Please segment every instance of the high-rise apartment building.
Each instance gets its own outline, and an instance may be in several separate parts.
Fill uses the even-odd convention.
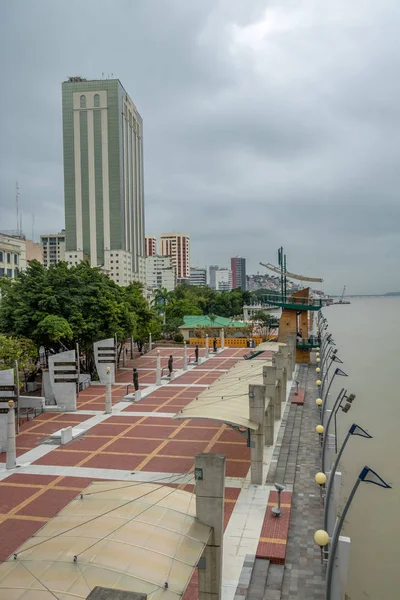
[[[190,237],[187,235],[182,235],[178,233],[172,233],[170,234],[160,234],[160,241],[159,254],[162,256],[170,256],[172,265],[174,266],[176,273],[177,280],[190,280]]]
[[[190,285],[199,286],[206,286],[207,282],[207,272],[205,268],[191,267],[190,270]]]
[[[216,291],[232,291],[232,271],[226,268],[222,268],[215,271],[216,283]]]
[[[87,259],[92,266],[102,266],[119,285],[127,285],[134,280],[145,281],[144,206],[143,173],[143,124],[141,116],[119,80],[86,80],[79,77],[70,77],[62,86],[66,243],[65,258],[71,265]]]
[[[44,235],[40,236],[42,248],[42,259],[44,267],[49,267],[58,263],[65,260],[65,230],[62,230],[60,233]]]
[[[145,236],[145,251],[146,257],[153,256],[157,255],[156,242],[156,236]]]
[[[218,265],[210,265],[209,268],[209,287],[213,288],[211,289],[216,289],[216,271],[220,270]]]
[[[243,291],[246,290],[246,259],[238,256],[231,259],[232,283],[232,288],[241,288]]]
[[[172,266],[170,257],[166,257],[155,255],[146,258],[146,285],[148,289],[152,290],[165,288],[167,291],[171,291],[175,289],[176,279],[174,266]]]

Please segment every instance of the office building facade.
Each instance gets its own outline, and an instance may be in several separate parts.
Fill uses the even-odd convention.
[[[66,225],[65,258],[71,265],[88,259],[91,266],[100,266],[120,285],[127,285],[135,280],[145,283],[144,202],[143,175],[143,121],[133,102],[121,84],[119,80],[85,80],[75,76],[62,84],[65,212]]]
[[[146,257],[146,285],[148,289],[152,290],[165,288],[168,291],[175,290],[176,280],[175,270],[171,263],[170,257],[166,257],[156,255]]]
[[[170,256],[172,265],[175,269],[177,280],[190,280],[190,238],[188,235],[184,235],[177,233],[173,233],[169,234],[161,234],[160,239],[159,254],[162,256]]]
[[[218,265],[210,265],[209,268],[209,287],[213,288],[211,289],[216,289],[216,271],[220,270]]]
[[[215,271],[216,283],[216,291],[232,291],[232,271],[226,268],[222,268]]]
[[[191,267],[190,270],[190,285],[199,286],[206,286],[207,282],[207,273],[206,269],[202,268],[195,267]]]
[[[231,258],[232,284],[232,289],[241,288],[244,292],[247,286],[246,273],[246,259],[238,256],[239,257]]]
[[[42,250],[42,262],[45,267],[49,267],[58,263],[65,260],[65,230],[62,230],[60,233],[44,235],[40,235]]]

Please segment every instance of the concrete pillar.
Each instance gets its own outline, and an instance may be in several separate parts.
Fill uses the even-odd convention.
[[[203,564],[198,569],[198,593],[199,600],[220,600],[222,593],[222,568],[223,548],[224,514],[225,468],[226,459],[224,455],[208,453],[195,454],[196,506],[197,521],[212,527],[211,536],[202,556]]]
[[[259,424],[258,430],[250,432],[251,454],[251,483],[257,485],[263,485],[263,464],[264,442],[265,412],[265,385],[249,384],[249,416],[250,420]]]
[[[139,402],[141,399],[141,392],[140,390],[136,390],[135,393],[135,402]]]
[[[150,332],[149,337],[149,352],[151,352],[152,348],[152,335]]]
[[[157,353],[156,364],[156,385],[159,386],[161,385],[161,359],[160,352],[158,349]]]
[[[221,350],[225,349],[225,337],[224,328],[222,328],[221,331]]]
[[[330,493],[330,500],[328,509],[327,520],[327,531],[330,537],[332,536],[335,524],[337,519],[340,497],[341,488],[342,476],[341,472],[335,472],[332,487]],[[329,478],[331,475],[329,472]]]
[[[277,395],[276,378],[276,368],[273,366],[263,366],[263,384],[265,387],[266,402],[265,425],[265,445],[273,445],[274,441],[274,422],[276,418],[276,411],[277,413],[276,404],[278,399]]]
[[[279,351],[273,355],[272,363],[276,366],[277,378],[280,383],[281,388],[280,391],[280,402],[281,404],[286,401],[286,374],[283,354]]]
[[[287,339],[288,349],[289,359],[289,363],[290,367],[288,367],[288,372],[290,375],[289,379],[292,379],[294,374],[296,362],[296,334],[292,333],[287,335]]]
[[[186,341],[184,341],[183,358],[183,370],[186,371],[188,367],[187,366],[187,361],[188,363],[187,356],[187,346]]]
[[[280,382],[278,379],[276,365],[268,366],[263,366],[263,383],[266,387],[266,396],[272,398],[272,402],[274,407],[274,420],[281,420],[281,387]]]
[[[350,537],[340,536],[334,562],[331,585],[331,600],[345,600],[345,595],[349,570],[351,542]]]
[[[205,359],[208,359],[209,357],[209,339],[208,334],[206,334],[205,339]]]
[[[111,375],[111,371],[109,367],[107,367],[106,380],[106,388],[105,409],[105,413],[107,414],[111,414],[112,412],[112,396]]]
[[[6,463],[6,469],[12,469],[16,468],[16,439],[15,420],[15,416],[14,401],[10,400],[8,403],[9,407],[7,415],[7,440]]]

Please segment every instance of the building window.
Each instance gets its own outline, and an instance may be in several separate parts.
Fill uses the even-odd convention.
[[[11,254],[9,253],[7,253],[7,263],[9,263],[10,265],[11,261]]]
[[[14,254],[14,264],[17,265],[18,265],[18,255],[16,254]]]
[[[100,107],[100,98],[99,94],[95,94],[94,97],[94,107]]]
[[[0,262],[3,262],[4,258],[3,260],[3,251],[0,251]]]
[[[11,278],[12,278],[12,269],[7,269],[7,276]]]
[[[80,107],[82,108],[86,108],[86,97],[85,95],[81,95],[80,98]]]
[[[5,273],[5,269],[4,268],[0,268],[0,277],[4,277]]]

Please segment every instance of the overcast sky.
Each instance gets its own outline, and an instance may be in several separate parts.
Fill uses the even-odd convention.
[[[1,62],[0,127],[0,229],[15,229],[15,180],[19,182],[25,234],[31,237],[34,211],[36,236],[62,229],[64,222],[62,154],[61,83],[70,74],[94,79],[113,74],[120,79],[144,119],[146,235],[176,230],[191,235],[192,265],[229,264],[230,256],[241,255],[248,259],[248,272],[265,271],[257,262],[277,262],[276,251],[281,244],[287,250],[289,270],[324,278],[324,292],[337,293],[345,283],[349,293],[370,293],[400,290],[400,37],[400,2],[393,0],[194,0],[0,0],[0,58]]]

